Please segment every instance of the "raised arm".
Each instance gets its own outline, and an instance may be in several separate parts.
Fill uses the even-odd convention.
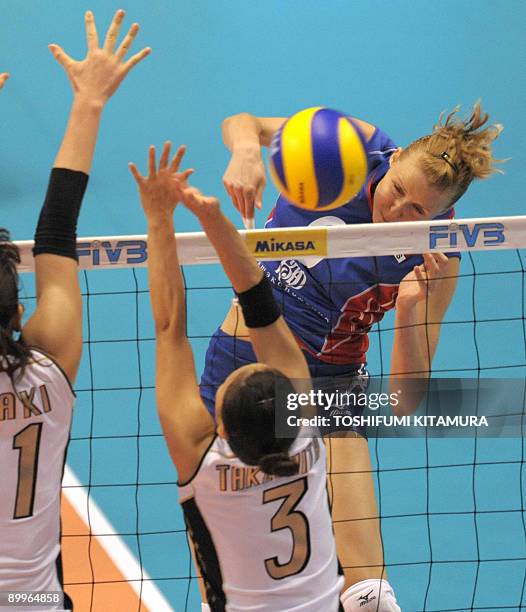
[[[6,82],[9,77],[9,74],[5,72],[4,73],[0,73],[0,90],[3,88]]]
[[[226,146],[231,152],[232,156],[223,177],[223,182],[226,190],[243,219],[245,227],[249,229],[254,227],[254,208],[262,209],[262,195],[266,182],[265,171],[261,148],[270,146],[273,136],[287,119],[282,117],[259,117],[246,113],[240,113],[227,118],[223,122],[222,127],[223,139]],[[352,118],[358,123],[367,141],[371,138],[375,130],[375,126],[358,119]]]
[[[246,227],[253,227],[254,207],[262,209],[262,195],[266,183],[265,172],[261,149],[262,146],[269,146],[273,136],[286,119],[271,117],[267,118],[254,116],[248,113],[241,113],[224,119],[222,127],[224,143],[231,152],[232,156],[223,177],[224,186],[234,205],[243,218]]]
[[[66,72],[73,89],[73,101],[66,131],[52,170],[45,200],[36,229],[34,250],[37,291],[37,305],[36,310],[23,329],[23,337],[28,344],[39,347],[56,359],[73,383],[80,361],[82,345],[82,303],[77,273],[76,226],[94,152],[102,112],[105,105],[130,70],[150,52],[148,47],[124,62],[124,58],[140,27],[134,23],[116,52],[115,47],[124,14],[122,10],[116,13],[102,47],[99,43],[93,14],[89,11],[85,15],[88,53],[82,61],[74,61],[55,43],[48,47]]]
[[[183,193],[183,203],[196,215],[219,257],[222,265],[231,282],[234,289],[239,295],[253,348],[259,361],[277,369],[290,378],[308,380],[310,376],[305,359],[283,317],[279,315],[270,284],[265,278],[262,270],[233,225],[222,213],[217,198],[203,196],[196,188],[186,188]],[[251,324],[250,318],[259,319]]]
[[[393,389],[402,390],[401,402],[397,411],[399,415],[407,415],[415,411],[426,392],[432,363],[439,340],[441,324],[455,291],[459,270],[459,259],[455,257],[448,258],[442,253],[426,253],[424,257],[424,263],[416,267],[402,280],[396,304],[395,329],[391,365],[391,376]]]
[[[156,336],[156,395],[159,417],[171,456],[177,468],[180,481],[186,480],[191,476],[214,434],[215,428],[213,420],[202,402],[199,391],[192,350],[186,334],[186,315],[185,290],[177,252],[173,220],[173,211],[181,196],[180,190],[191,170],[179,174],[178,170],[185,148],[180,148],[169,164],[170,146],[168,142],[163,149],[158,170],[156,166],[154,147],[150,147],[147,178],[141,175],[134,164],[130,164],[130,168],[137,182],[148,228],[148,269],[150,296]]]

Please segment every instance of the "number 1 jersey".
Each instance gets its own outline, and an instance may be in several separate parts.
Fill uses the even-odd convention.
[[[75,396],[65,375],[51,359],[32,349],[32,358],[21,378],[12,382],[5,372],[0,373],[0,461],[2,472],[0,483],[0,591],[25,590],[37,591],[46,590],[58,591],[63,589],[58,579],[56,563],[60,552],[60,495],[66,449],[69,438],[73,405]]]

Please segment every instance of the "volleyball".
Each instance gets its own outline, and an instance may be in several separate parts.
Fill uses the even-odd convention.
[[[313,107],[301,111],[291,116],[275,134],[270,147],[269,166],[272,179],[278,190],[294,205],[308,210],[327,210],[339,207],[351,200],[358,192],[366,180],[368,168],[365,144],[361,131],[351,119],[338,111],[322,107]]]

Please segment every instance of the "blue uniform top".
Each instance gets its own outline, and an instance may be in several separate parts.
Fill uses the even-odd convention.
[[[303,262],[298,259],[260,263],[273,285],[276,299],[281,306],[286,321],[304,350],[325,363],[354,365],[364,363],[369,342],[368,334],[373,324],[382,319],[384,313],[395,306],[399,283],[416,266],[423,262],[422,255],[324,259]],[[279,227],[372,223],[372,196],[377,185],[389,169],[389,160],[397,147],[390,137],[377,128],[366,145],[369,174],[360,192],[347,204],[331,211],[310,211],[292,205],[281,194],[266,224],[268,228]],[[452,218],[455,210],[451,210],[436,218]]]

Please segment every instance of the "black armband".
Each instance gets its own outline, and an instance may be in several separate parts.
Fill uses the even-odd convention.
[[[39,218],[35,234],[35,241],[33,251],[34,256],[46,253],[59,255],[78,260],[76,245],[76,234],[77,222],[83,197],[88,183],[88,175],[83,172],[60,168],[53,168],[51,173],[44,203]]]
[[[277,320],[281,314],[280,309],[274,297],[272,287],[265,274],[261,281],[256,285],[250,289],[237,295],[244,316],[245,322],[248,328],[256,328],[268,326]]]

